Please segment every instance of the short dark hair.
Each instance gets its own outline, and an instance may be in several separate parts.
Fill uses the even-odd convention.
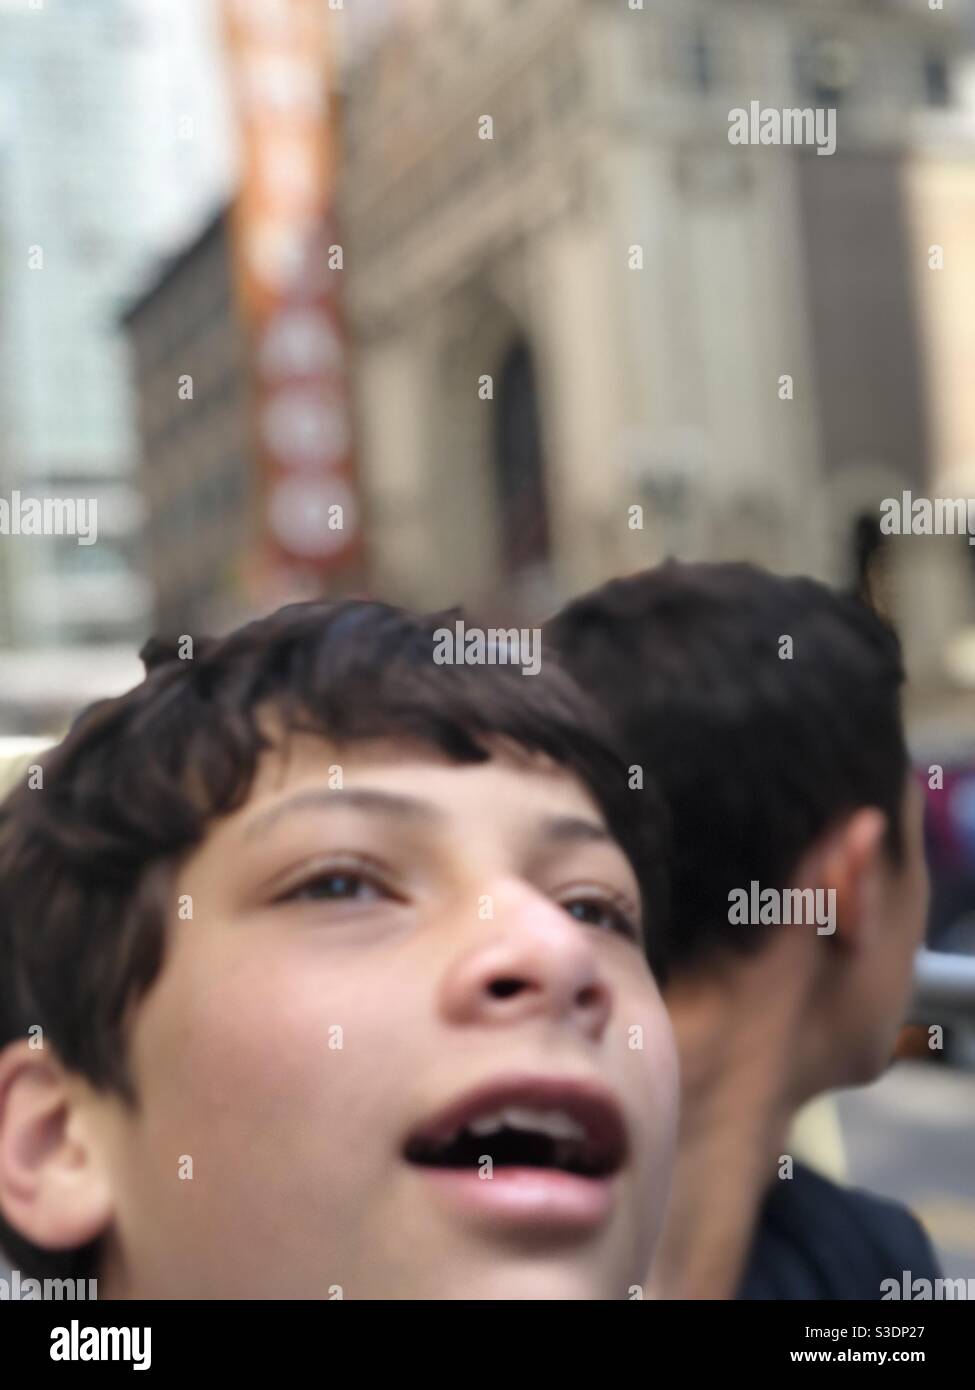
[[[619,727],[628,761],[650,768],[670,813],[673,841],[672,905],[666,955],[674,970],[693,968],[718,951],[749,952],[767,940],[767,928],[729,924],[729,893],[756,880],[764,887],[784,888],[804,851],[831,825],[858,807],[877,806],[888,818],[887,844],[896,862],[902,856],[902,802],[909,765],[899,704],[903,673],[899,641],[889,626],[859,600],[807,578],[776,576],[745,563],[668,563],[613,582],[573,601],[547,624],[546,637],[576,680],[601,703]]]
[[[42,760],[42,790],[20,784],[0,806],[0,1048],[38,1024],[66,1067],[135,1103],[124,1042],[131,1008],[143,996],[163,966],[168,893],[180,863],[201,841],[210,822],[245,802],[261,755],[273,745],[264,716],[270,712],[283,735],[307,731],[342,743],[369,738],[407,738],[435,748],[460,764],[486,761],[495,736],[547,755],[583,780],[640,878],[649,936],[663,930],[668,892],[658,824],[632,822],[624,768],[598,712],[554,662],[528,677],[513,665],[435,665],[434,630],[457,619],[457,612],[421,617],[375,601],[292,604],[221,639],[196,642],[191,660],[181,660],[179,642],[150,641],[143,650],[146,678],[128,694],[92,705],[78,718],[66,738]],[[34,1277],[89,1277],[97,1271],[98,1241],[77,1251],[44,1251],[25,1240],[0,1218],[0,1246]]]

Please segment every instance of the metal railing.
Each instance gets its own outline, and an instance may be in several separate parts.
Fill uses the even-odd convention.
[[[914,977],[914,992],[909,1013],[909,1022],[966,1022],[975,1026],[975,956],[970,956],[925,950],[919,952],[915,962]]]

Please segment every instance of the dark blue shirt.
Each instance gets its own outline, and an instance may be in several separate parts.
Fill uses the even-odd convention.
[[[933,1248],[921,1225],[908,1210],[896,1203],[834,1182],[797,1163],[791,1180],[774,1180],[765,1200],[746,1270],[736,1298],[744,1300],[880,1300],[882,1280],[894,1278],[900,1287],[905,1269],[914,1278],[936,1279],[942,1276]]]

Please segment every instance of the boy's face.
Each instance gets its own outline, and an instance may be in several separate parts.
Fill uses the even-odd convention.
[[[426,750],[386,742],[337,748],[303,735],[265,761],[246,805],[215,825],[174,883],[165,966],[134,1015],[129,1056],[139,1107],[98,1099],[97,1124],[115,1204],[101,1295],[350,1298],[623,1298],[647,1269],[669,1183],[675,1129],[676,1065],[669,1023],[639,945],[638,883],[586,789],[563,769],[502,749],[484,765],[455,765]],[[573,1175],[573,1166],[594,1167],[602,1176]]]

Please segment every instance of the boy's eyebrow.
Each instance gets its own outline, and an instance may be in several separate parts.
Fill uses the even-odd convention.
[[[308,809],[334,810],[349,806],[370,813],[430,824],[442,823],[448,819],[447,813],[433,804],[404,794],[366,788],[331,789],[311,788],[299,793],[255,816],[243,830],[243,838],[250,839],[259,832],[266,831],[281,819]],[[615,838],[605,826],[587,818],[571,816],[553,816],[545,819],[538,828],[538,840],[560,843],[616,843]]]
[[[551,817],[541,824],[539,838],[560,843],[585,841],[599,843],[616,843],[615,838],[606,827],[595,821],[578,817]]]
[[[401,819],[434,823],[445,820],[445,813],[431,803],[405,795],[376,789],[360,788],[332,789],[314,788],[299,793],[255,816],[243,829],[243,838],[249,839],[261,831],[266,831],[280,819],[310,809],[334,811],[349,806],[369,813],[386,815]]]

